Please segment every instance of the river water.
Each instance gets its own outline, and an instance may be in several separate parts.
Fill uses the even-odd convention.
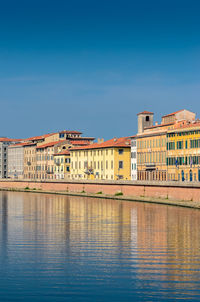
[[[6,192],[0,192],[0,301],[54,301],[111,301],[171,301],[187,299],[189,301],[200,301],[200,211],[176,207],[152,204],[90,198],[28,193]]]

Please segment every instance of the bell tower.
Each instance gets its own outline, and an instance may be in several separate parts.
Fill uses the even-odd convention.
[[[148,127],[154,126],[153,125],[153,120],[154,114],[153,112],[145,111],[137,114],[138,118],[138,134],[139,134],[143,133],[145,128]]]

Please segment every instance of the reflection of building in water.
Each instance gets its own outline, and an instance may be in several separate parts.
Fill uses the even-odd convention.
[[[168,243],[168,260],[171,264],[170,267],[173,271],[169,278],[170,280],[181,281],[190,281],[192,276],[194,277],[196,274],[196,279],[199,280],[199,272],[196,268],[199,266],[200,252],[200,214],[198,210],[194,210],[181,208],[171,208],[168,217],[168,237],[167,235]]]
[[[23,221],[22,217],[23,209],[23,201],[21,197],[17,193],[0,192],[0,257],[4,265],[7,258],[12,259],[12,255],[16,253],[16,249],[11,249],[16,243],[20,243],[23,239]],[[19,250],[21,245],[18,245]]]
[[[138,252],[139,272],[143,274],[147,274],[148,278],[153,279],[154,274],[160,273],[159,272],[162,264],[166,263],[167,255],[166,256],[167,248],[167,207],[158,205],[154,205],[145,203],[136,204],[137,214],[137,227],[138,235],[137,233]],[[165,276],[161,275],[161,279],[166,279]]]
[[[32,239],[51,244],[55,244],[63,243],[65,240],[68,232],[69,223],[68,225],[69,215],[69,206],[68,197],[64,196],[54,195],[40,194],[29,194],[25,197],[29,197],[28,200],[24,197],[24,202],[23,215],[28,219],[24,219],[24,226],[25,230],[29,230],[28,234],[29,233],[32,237]]]
[[[136,241],[136,222],[137,224],[136,212],[130,210],[132,206],[130,203],[123,203],[112,200],[107,201],[100,199],[90,199],[78,197],[69,197],[56,195],[36,194],[29,194],[29,201],[24,200],[24,217],[28,217],[24,221],[24,230],[30,229],[27,233],[34,240],[43,241],[48,244],[53,248],[53,242],[56,248],[59,248],[55,245],[70,247],[71,251],[78,253],[82,253],[86,247],[99,249],[102,254],[104,250],[115,250],[117,254],[120,246],[130,246],[132,240]],[[133,222],[133,227],[131,227]]]
[[[2,255],[1,259],[5,257],[4,252],[5,251],[7,250],[7,245],[8,237],[7,239],[8,233],[8,211],[7,194],[4,192],[0,192],[0,201],[1,199],[0,206],[0,231],[1,229],[0,236],[0,246],[1,250],[0,254]]]
[[[200,236],[200,215],[199,211],[180,208],[156,205],[144,204],[137,204],[137,214],[138,222],[137,226],[138,230],[138,249],[140,272],[147,274],[152,281],[159,272],[161,280],[184,281],[189,281],[195,276],[195,264],[199,263],[200,251],[200,244],[199,240]],[[183,287],[186,285],[180,283],[179,287]]]
[[[55,263],[61,254],[68,262],[71,256],[76,261],[84,261],[84,257],[94,259],[104,259],[112,262],[114,258],[117,262],[123,261],[125,255],[132,267],[137,268],[138,278],[142,278],[155,279],[159,275],[160,280],[189,281],[199,273],[194,270],[199,263],[200,253],[200,212],[187,209],[141,203],[123,202],[112,200],[44,194],[0,192],[0,253],[4,258],[8,256],[10,260],[17,251],[20,258],[21,253],[21,246],[25,247],[24,251],[30,257],[27,247],[31,247],[31,251],[39,258],[51,263],[53,254]],[[6,249],[8,245],[15,248]]]
[[[166,207],[161,206],[157,205],[152,205],[147,203],[143,203],[141,204],[137,204],[138,229],[138,248],[144,249],[154,249],[159,248],[166,249],[167,247],[167,232],[166,234],[167,226],[167,214]]]
[[[101,246],[109,247],[107,245],[117,246],[119,242],[126,242],[130,241],[130,220],[131,218],[129,208],[126,207],[121,203],[111,200],[107,201],[99,199],[95,199],[73,198],[70,204],[70,214],[72,221],[79,221],[79,223],[71,223],[71,236],[73,239],[76,238],[75,242],[82,242],[87,245],[91,244],[93,245],[97,240]]]
[[[6,226],[7,227],[9,240],[16,240],[18,235],[19,235],[20,230],[22,230],[23,222],[22,218],[23,208],[23,201],[20,195],[15,193],[9,192],[0,192],[0,205],[1,219],[2,225]]]

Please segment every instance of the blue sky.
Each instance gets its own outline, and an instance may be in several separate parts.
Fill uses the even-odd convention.
[[[82,130],[85,135],[107,138],[132,135],[137,131],[137,113],[144,110],[155,111],[155,120],[160,121],[161,115],[185,108],[194,111],[200,118],[200,1],[170,0],[166,1],[132,0],[81,0],[40,0],[28,1],[0,0],[0,101],[1,105],[0,136],[19,137],[26,137],[66,129]]]

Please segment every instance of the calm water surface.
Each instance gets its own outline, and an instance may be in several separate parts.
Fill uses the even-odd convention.
[[[177,300],[200,301],[200,211],[167,206],[109,200],[41,194],[6,192],[0,192],[0,301],[94,301],[172,301]]]

